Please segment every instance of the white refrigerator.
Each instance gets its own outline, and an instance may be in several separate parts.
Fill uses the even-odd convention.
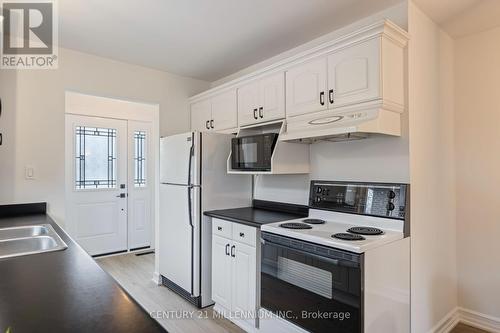
[[[158,251],[162,283],[198,307],[205,307],[213,304],[211,297],[211,227],[210,218],[203,215],[203,211],[249,206],[251,202],[252,190],[251,176],[227,174],[227,161],[231,147],[231,135],[210,133],[191,132],[162,138],[160,144],[160,208],[159,247]]]

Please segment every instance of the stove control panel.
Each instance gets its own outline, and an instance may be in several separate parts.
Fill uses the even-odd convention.
[[[311,181],[309,204],[311,208],[330,210],[340,212],[405,220],[407,212],[407,194],[408,184],[378,183],[343,182],[321,181]]]

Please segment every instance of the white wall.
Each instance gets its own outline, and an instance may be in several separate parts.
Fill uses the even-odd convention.
[[[309,180],[348,180],[409,183],[409,151],[408,112],[402,114],[402,136],[398,138],[380,136],[358,141],[333,143],[329,142],[317,143],[310,146],[311,166],[311,173],[307,175],[301,175],[259,176],[256,183],[255,192],[255,197],[261,199],[303,204],[308,204]],[[325,36],[283,54],[239,72],[238,75],[243,75],[251,71],[265,66],[272,62],[297,53],[326,40],[355,30],[362,26],[387,18],[406,29],[408,22],[408,8],[405,2],[366,18]],[[226,78],[217,82],[217,84],[224,83]]]
[[[498,239],[500,232],[500,94],[500,28],[490,30],[456,40],[455,66],[456,78],[456,130],[457,202],[458,250],[459,302],[461,307],[495,317],[500,321],[500,243]]]
[[[454,129],[453,90],[454,83],[453,68],[453,40],[414,5],[410,2],[409,11],[409,31],[411,38],[409,47],[410,145],[411,217],[411,302],[412,332],[417,333],[428,332],[444,317],[457,306],[457,273],[455,209]]]
[[[17,84],[17,78],[16,71],[11,70],[7,71],[0,71],[0,98],[2,101],[2,114],[0,117],[0,131],[3,137],[3,143],[0,147],[0,202],[9,202],[13,200],[14,196],[14,183],[15,161],[15,128],[16,118],[15,112]]]
[[[48,201],[50,214],[55,218],[57,222],[63,224],[64,215],[64,98],[66,90],[80,92],[88,94],[149,103],[158,103],[160,107],[160,134],[164,135],[189,130],[189,110],[187,97],[208,88],[208,83],[167,73],[65,49],[59,49],[59,70],[26,70],[17,72],[17,87],[15,137],[14,202]],[[32,165],[35,169],[35,180],[25,180],[23,168],[27,165]]]

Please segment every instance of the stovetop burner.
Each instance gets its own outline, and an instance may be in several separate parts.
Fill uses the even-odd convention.
[[[377,228],[370,227],[366,227],[360,226],[362,227],[353,227],[347,230],[347,232],[348,232],[361,235],[379,235],[383,234],[383,231]]]
[[[322,224],[326,223],[326,221],[319,219],[305,219],[301,221],[308,224]]]
[[[334,238],[335,238],[348,241],[358,241],[366,239],[362,236],[357,234],[347,233],[338,233],[331,236]]]
[[[291,223],[286,223],[280,224],[280,227],[290,229],[312,229],[312,226],[309,225],[304,223],[299,223],[289,222]]]

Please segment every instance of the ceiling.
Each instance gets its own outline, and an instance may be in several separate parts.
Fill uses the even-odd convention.
[[[416,0],[417,5],[423,10],[437,23],[441,25],[443,29],[449,33],[452,37],[459,38],[467,35],[484,31],[500,26],[500,1],[496,0]]]
[[[244,68],[273,56],[397,3],[402,0],[141,0],[65,0],[59,2],[60,46],[117,60],[167,71],[208,81],[214,81]]]

